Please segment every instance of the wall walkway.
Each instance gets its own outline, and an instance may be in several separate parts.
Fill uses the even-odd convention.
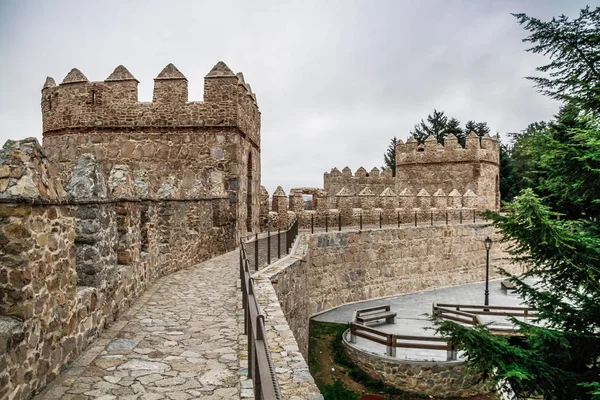
[[[184,400],[194,398],[228,399],[254,397],[251,382],[247,377],[242,321],[240,317],[241,299],[236,283],[238,279],[238,252],[234,251],[201,263],[194,267],[179,271],[160,279],[136,301],[120,320],[107,330],[60,376],[52,383],[36,399],[139,399],[171,399]]]

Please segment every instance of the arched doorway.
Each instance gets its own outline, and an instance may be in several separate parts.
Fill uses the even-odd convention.
[[[252,217],[252,199],[253,201],[252,194],[253,190],[252,183],[252,155],[251,150],[248,154],[247,169],[247,196],[246,200],[247,210],[247,231],[248,233],[252,232],[253,228]]]

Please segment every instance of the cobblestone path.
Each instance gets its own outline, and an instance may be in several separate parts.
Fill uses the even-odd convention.
[[[36,399],[102,400],[121,399],[171,399],[175,400],[198,399],[234,399],[253,396],[251,381],[247,379],[247,360],[240,360],[240,352],[244,346],[243,326],[241,320],[241,294],[237,288],[239,259],[238,252],[234,251],[162,278],[137,300],[131,309],[106,331],[76,360],[70,368],[53,382]]]

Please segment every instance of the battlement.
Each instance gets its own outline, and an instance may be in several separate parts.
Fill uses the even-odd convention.
[[[396,148],[396,162],[397,168],[402,165],[413,164],[456,163],[485,162],[495,164],[499,164],[499,141],[495,138],[491,137],[487,134],[481,138],[476,133],[472,132],[467,136],[465,148],[460,145],[456,136],[451,135],[446,138],[444,145],[440,144],[433,136],[429,136],[425,141],[423,145],[419,145],[413,138],[409,138],[406,143],[399,139]]]
[[[324,190],[331,195],[335,195],[343,188],[345,188],[354,194],[361,192],[365,187],[369,187],[379,193],[387,187],[394,187],[394,182],[391,170],[385,170],[381,171],[376,167],[372,168],[369,172],[363,167],[359,168],[353,173],[349,167],[345,167],[342,171],[334,167],[329,173],[324,173]]]
[[[60,84],[56,85],[54,78],[48,77],[42,89],[42,98],[41,102],[44,136],[62,132],[89,129],[95,130],[157,128],[235,127],[250,139],[256,147],[260,148],[260,113],[255,95],[241,73],[235,74],[222,62],[218,62],[204,78],[204,101],[188,101],[188,79],[172,64],[167,65],[154,80],[153,102],[139,102],[138,97],[138,80],[122,65],[118,66],[104,81],[92,82],[78,69],[72,69]]]

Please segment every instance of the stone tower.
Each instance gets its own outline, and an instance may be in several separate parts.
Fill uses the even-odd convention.
[[[404,143],[399,139],[396,149],[396,192],[399,193],[406,188],[413,193],[417,193],[424,188],[431,195],[440,189],[445,193],[451,193],[454,189],[461,193],[465,193],[469,190],[477,194],[477,202],[474,207],[481,210],[498,210],[500,206],[499,177],[499,142],[487,134],[481,138],[472,131],[466,138],[466,144],[464,148],[458,143],[458,139],[453,135],[447,137],[443,146],[431,136],[426,139],[423,146],[419,146],[413,138]]]
[[[188,80],[172,63],[168,65],[155,77],[152,102],[138,102],[138,81],[125,67],[119,66],[102,82],[90,82],[84,74],[76,69],[71,70],[59,86],[51,77],[47,79],[42,90],[43,146],[46,154],[58,169],[63,182],[68,182],[74,165],[81,155],[87,153],[93,154],[107,176],[115,165],[125,165],[133,172],[133,179],[146,180],[147,192],[133,196],[140,200],[178,199],[182,201],[226,197],[236,216],[238,237],[259,228],[260,182],[260,114],[255,95],[241,73],[234,74],[225,63],[219,61],[204,78],[204,101],[188,101]]]

